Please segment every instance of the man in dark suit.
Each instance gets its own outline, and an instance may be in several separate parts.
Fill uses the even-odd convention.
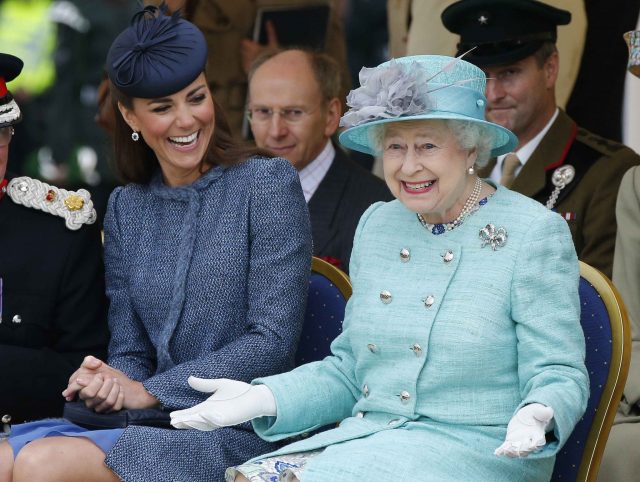
[[[361,215],[373,202],[393,199],[384,182],[350,160],[330,139],[338,128],[342,107],[339,97],[340,87],[339,70],[335,62],[325,54],[292,49],[274,52],[260,58],[253,64],[249,74],[249,114],[252,132],[257,145],[289,160],[298,171],[310,214],[315,255],[327,259],[347,271],[356,227]]]
[[[570,13],[533,0],[461,0],[449,6],[442,14],[443,23],[450,31],[460,34],[459,55],[473,48],[464,58],[482,68],[488,78],[486,91],[487,103],[486,113],[487,119],[510,129],[519,137],[519,143],[515,152],[498,158],[479,171],[480,174],[539,201],[562,215],[568,222],[579,258],[611,276],[616,233],[615,206],[617,192],[623,175],[631,166],[640,164],[640,156],[627,147],[599,136],[579,127],[566,113],[556,106],[555,85],[558,75],[559,59],[556,47],[557,25],[567,25],[571,19]]]
[[[16,423],[39,418],[61,416],[64,400],[61,393],[66,387],[70,376],[88,354],[104,356],[108,339],[100,233],[98,225],[84,226],[95,222],[95,211],[86,191],[71,192],[25,177],[14,177],[7,173],[8,152],[14,125],[21,120],[21,112],[4,84],[17,76],[22,68],[22,61],[14,56],[0,53],[0,414],[3,424]]]

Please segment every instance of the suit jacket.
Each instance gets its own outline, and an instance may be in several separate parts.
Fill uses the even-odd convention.
[[[374,204],[362,217],[356,234],[351,267],[353,294],[347,303],[343,333],[331,344],[332,355],[322,361],[303,365],[288,373],[254,381],[266,384],[275,395],[278,416],[254,419],[255,431],[268,440],[276,440],[340,420],[340,426],[288,446],[278,452],[287,453],[328,447],[310,461],[304,473],[304,481],[353,480],[349,475],[358,474],[358,480],[396,480],[404,475],[428,474],[426,480],[504,481],[523,480],[549,480],[556,454],[585,410],[588,393],[588,380],[584,362],[584,337],[579,323],[578,262],[565,221],[530,199],[500,187],[496,193],[458,228],[436,236],[425,230],[415,215],[398,201]],[[554,408],[556,439],[525,459],[497,458],[492,451],[503,442],[509,420],[520,407],[535,401]],[[478,232],[490,222],[507,230],[507,243],[496,250],[482,245]],[[402,247],[410,251],[409,259],[399,257]]]
[[[510,189],[535,199],[545,204],[555,188],[551,179],[555,169],[563,165],[572,165],[575,169],[575,179],[560,192],[554,209],[567,219],[579,258],[611,277],[616,233],[615,206],[619,186],[623,175],[631,167],[640,163],[640,156],[631,149],[618,143],[605,139],[579,127],[562,109],[557,118],[532,155],[519,173]],[[495,165],[495,159],[479,171],[480,176],[487,177]]]
[[[173,188],[164,185],[158,172],[149,185],[127,185],[112,192],[105,221],[105,260],[110,327],[109,364],[138,381],[168,409],[183,409],[204,401],[208,395],[194,390],[186,383],[190,375],[211,378],[229,378],[248,381],[255,377],[277,373],[291,368],[303,319],[311,260],[311,236],[307,209],[296,172],[286,159],[252,158],[233,167],[213,167],[191,185]],[[106,463],[125,481],[188,481],[223,480],[224,469],[272,448],[245,425],[211,432],[160,429],[151,427],[127,427],[107,455]]]
[[[336,153],[333,163],[310,200],[308,205],[312,228],[314,246],[313,251],[315,256],[337,258],[340,262],[339,267],[348,272],[353,239],[359,219],[366,209],[375,202],[394,199],[386,185],[382,180],[350,160],[340,148],[336,147]]]
[[[67,229],[62,218],[35,209],[16,204],[6,195],[0,202],[0,276],[3,280],[2,299],[2,319],[0,323],[0,415],[10,414],[14,423],[46,417],[61,416],[64,400],[60,393],[67,385],[69,376],[77,369],[85,355],[105,356],[108,339],[106,316],[107,304],[105,294],[100,230],[97,224],[83,226],[77,232]]]

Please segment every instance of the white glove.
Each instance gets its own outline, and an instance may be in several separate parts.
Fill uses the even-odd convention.
[[[521,408],[512,418],[507,427],[507,431],[504,443],[494,451],[495,455],[501,455],[509,457],[525,457],[531,453],[539,451],[546,444],[545,436],[546,432],[552,429],[554,424],[553,420],[554,412],[552,408],[538,403],[532,403]]]
[[[276,416],[276,405],[274,395],[266,385],[251,385],[244,382],[226,379],[203,379],[189,376],[188,382],[191,387],[199,391],[207,393],[214,393],[207,400],[188,409],[171,412],[171,424],[178,429],[193,428],[200,430],[208,431],[223,427],[235,425],[262,416]]]

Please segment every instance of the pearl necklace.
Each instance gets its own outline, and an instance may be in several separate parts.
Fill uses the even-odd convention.
[[[445,231],[449,231],[457,227],[462,224],[465,218],[477,209],[477,205],[482,187],[482,180],[477,176],[472,193],[466,201],[460,213],[455,220],[445,223],[441,223],[431,224],[427,222],[421,214],[417,214],[418,219],[423,226],[435,235],[443,234]]]

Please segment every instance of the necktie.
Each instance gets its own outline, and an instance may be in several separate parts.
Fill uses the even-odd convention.
[[[516,171],[521,165],[520,161],[518,157],[515,153],[510,153],[506,155],[503,161],[502,178],[501,176],[500,184],[508,188],[511,186],[516,176]]]

